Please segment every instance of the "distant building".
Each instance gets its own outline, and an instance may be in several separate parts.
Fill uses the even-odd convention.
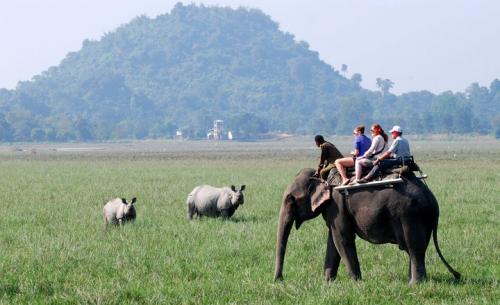
[[[233,140],[233,133],[230,131],[224,132],[224,121],[222,120],[214,120],[213,123],[213,128],[208,131],[207,134],[207,140]]]
[[[183,133],[182,131],[178,129],[177,131],[176,129],[175,139],[183,139]]]
[[[222,140],[224,139],[223,134],[223,129],[224,121],[222,120],[214,120],[213,123],[213,127],[207,134],[207,139],[210,140]]]
[[[222,120],[215,120],[213,124],[214,138],[214,139],[218,140],[222,140],[223,138],[223,129],[224,121]]]

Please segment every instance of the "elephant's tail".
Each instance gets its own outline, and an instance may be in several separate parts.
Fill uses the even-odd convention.
[[[456,280],[458,280],[461,278],[461,274],[452,268],[447,262],[443,256],[438,245],[437,236],[437,221],[436,224],[433,230],[433,238],[435,247],[440,258],[450,272],[452,273]]]

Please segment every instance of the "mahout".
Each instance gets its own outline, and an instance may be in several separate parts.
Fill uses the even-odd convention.
[[[121,225],[127,222],[136,220],[136,213],[135,204],[137,200],[135,196],[129,203],[125,198],[116,198],[109,201],[104,205],[103,212],[104,220],[106,225]]]
[[[297,230],[303,222],[322,215],[328,229],[327,245],[324,266],[324,276],[327,281],[334,280],[341,260],[343,261],[351,278],[355,280],[361,280],[361,273],[355,243],[356,236],[375,244],[391,243],[396,244],[409,255],[409,268],[408,277],[411,284],[426,280],[425,253],[432,234],[437,253],[447,268],[457,280],[461,275],[447,263],[438,247],[437,234],[439,211],[438,203],[431,191],[420,179],[410,172],[403,176],[405,182],[382,188],[365,188],[349,191],[348,195],[331,189],[318,179],[313,177],[315,169],[303,169],[295,177],[284,193],[279,215],[276,246],[275,280],[281,280],[287,242],[293,223]]]
[[[189,194],[186,201],[187,209],[187,215],[188,219],[192,219],[195,216],[201,217],[201,216],[229,218],[234,214],[238,207],[244,203],[244,196],[243,192],[245,189],[245,185],[241,186],[240,190],[236,190],[235,186],[225,187],[219,188],[208,185],[202,185],[194,188]]]

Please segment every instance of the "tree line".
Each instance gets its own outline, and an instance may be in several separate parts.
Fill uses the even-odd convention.
[[[379,78],[376,82],[381,91],[372,91],[361,88],[362,75],[356,72],[349,79],[346,74],[347,66],[337,70],[319,59],[318,53],[310,50],[307,43],[296,40],[294,36],[279,30],[279,25],[261,11],[254,9],[237,9],[177,4],[171,12],[154,18],[141,16],[94,41],[86,40],[79,51],[70,53],[58,66],[52,67],[28,81],[20,82],[15,90],[0,89],[0,141],[95,141],[121,139],[172,138],[178,130],[191,139],[204,138],[214,119],[222,119],[237,138],[249,138],[270,132],[344,134],[350,133],[356,124],[378,122],[385,126],[400,124],[410,133],[493,133],[500,138],[500,81],[495,79],[488,88],[473,83],[463,92],[445,92],[436,95],[427,91],[412,92],[400,95],[390,94],[393,84],[391,80]]]

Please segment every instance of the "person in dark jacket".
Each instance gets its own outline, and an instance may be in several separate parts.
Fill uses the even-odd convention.
[[[329,173],[331,169],[335,167],[335,161],[343,156],[337,148],[331,142],[325,141],[323,135],[316,135],[315,140],[316,146],[321,149],[321,153],[320,160],[315,176],[320,178],[326,181]]]

